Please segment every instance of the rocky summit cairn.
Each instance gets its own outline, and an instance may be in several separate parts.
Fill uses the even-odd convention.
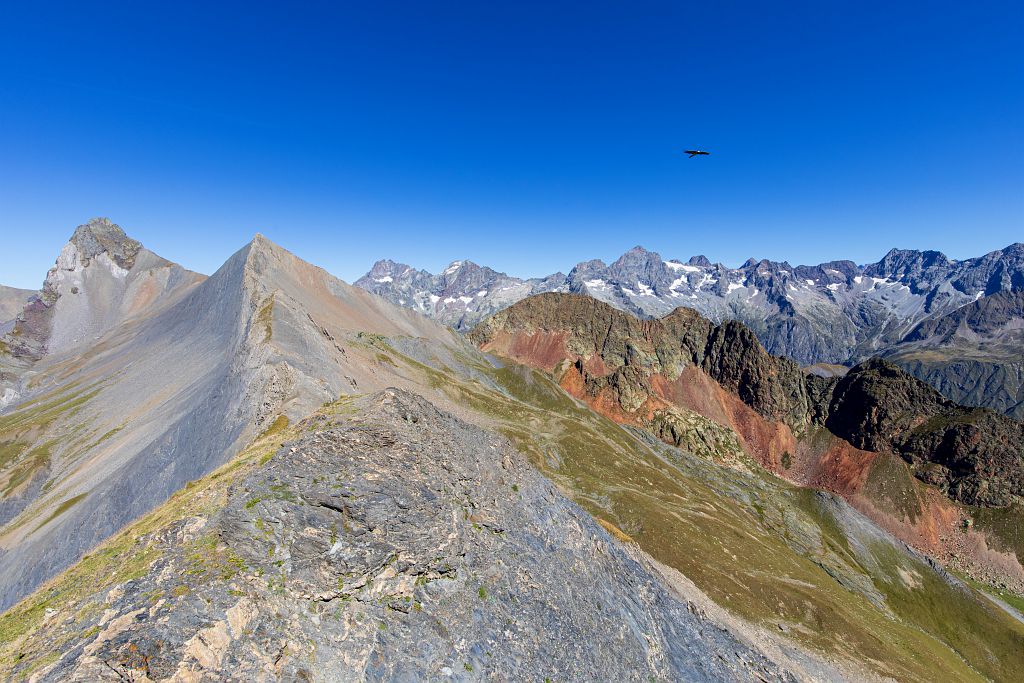
[[[126,270],[131,269],[138,253],[142,248],[142,243],[127,236],[122,228],[105,217],[99,217],[77,227],[70,241],[76,248],[82,266],[89,266],[90,260],[106,252],[118,266]]]

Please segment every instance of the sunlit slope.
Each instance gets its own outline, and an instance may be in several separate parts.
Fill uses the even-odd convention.
[[[1013,680],[1024,661],[1024,625],[878,528],[836,496],[796,488],[772,476],[723,467],[668,446],[640,432],[621,427],[577,403],[541,373],[513,365],[499,367],[464,358],[477,374],[477,380],[459,380],[450,368],[433,369],[428,350],[416,361],[416,347],[399,350],[379,342],[390,358],[455,403],[469,406],[531,457],[532,462],[593,515],[630,538],[658,560],[681,571],[718,603],[750,621],[771,627],[829,657],[860,663],[877,673],[903,680]]]
[[[501,364],[468,348],[437,345],[426,339],[365,334],[350,339],[345,348],[387,373],[394,383],[416,388],[428,400],[506,436],[545,475],[617,537],[640,548],[693,580],[698,588],[731,613],[791,644],[794,654],[806,648],[856,680],[872,674],[903,680],[1013,680],[1024,663],[1024,626],[969,587],[938,569],[874,526],[836,496],[796,488],[776,478],[688,454],[630,428],[624,428],[579,404],[541,373],[518,366]],[[10,643],[2,659],[5,670],[26,673],[53,664],[61,648],[84,639],[92,643],[107,627],[94,628],[108,591],[119,608],[174,610],[187,602],[193,588],[139,594],[136,581],[147,581],[166,558],[165,528],[186,529],[193,518],[207,518],[226,506],[231,483],[258,473],[283,441],[300,436],[300,432],[279,433],[283,420],[225,470],[178,494],[172,501],[121,534],[0,618],[0,634]],[[196,532],[183,552],[195,561],[197,573],[184,579],[223,592],[225,610],[238,602],[252,586],[241,579],[256,570],[249,559],[235,559],[227,547]],[[480,500],[474,524],[487,534],[492,503]],[[236,503],[240,512],[260,506],[248,499]],[[283,575],[281,591],[297,590]],[[275,489],[274,496],[288,502],[288,491]],[[317,428],[314,420],[302,429]]]

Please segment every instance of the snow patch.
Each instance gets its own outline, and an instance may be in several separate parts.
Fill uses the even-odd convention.
[[[745,287],[743,284],[733,283],[729,283],[727,289],[727,293],[731,293],[733,291],[737,289],[741,289]]]
[[[696,272],[700,270],[698,267],[686,264],[679,263],[674,261],[664,261],[665,265],[670,269],[678,271],[680,270],[686,272]]]
[[[378,283],[388,283],[393,282],[393,277],[391,276],[384,276],[386,277],[379,278],[375,278],[374,281]]]
[[[643,283],[638,280],[637,285],[641,295],[648,296],[653,296],[654,292],[652,288]]]

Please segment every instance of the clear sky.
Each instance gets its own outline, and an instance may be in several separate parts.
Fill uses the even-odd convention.
[[[257,231],[350,282],[380,257],[389,257],[436,271],[453,259],[468,258],[521,276],[545,274],[589,258],[612,259],[636,243],[678,259],[701,253],[732,266],[752,255],[804,264],[839,258],[873,262],[892,246],[942,250],[955,259],[978,255],[1024,238],[1024,2],[890,2],[830,0],[774,2],[477,2],[163,3],[4,2],[0,16],[0,283],[36,288],[74,227],[92,216],[109,216],[155,252],[209,274]],[[679,152],[692,146],[712,150],[712,156],[688,159]]]

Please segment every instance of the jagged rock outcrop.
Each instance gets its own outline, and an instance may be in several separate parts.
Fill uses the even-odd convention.
[[[974,505],[1006,505],[1024,498],[1024,425],[987,409],[962,407],[944,398],[934,389],[884,360],[872,359],[857,366],[837,381],[829,403],[825,425],[830,431],[865,450],[897,453],[911,464],[915,475],[959,501]]]
[[[674,381],[686,367],[696,367],[741,398],[762,416],[787,423],[798,431],[807,426],[814,411],[810,408],[806,376],[795,362],[767,353],[749,329],[733,320],[717,326],[692,309],[680,308],[658,320],[641,320],[588,296],[544,293],[521,302],[490,317],[469,334],[469,338],[477,344],[552,370],[565,357],[576,359],[589,391],[595,394],[609,387],[623,410],[634,413],[653,392],[649,379],[656,374]],[[514,338],[520,332],[526,333],[526,338]],[[532,349],[527,339],[538,345]]]
[[[138,578],[82,600],[83,621],[54,619],[17,646],[24,652],[39,653],[57,647],[63,656],[37,670],[35,680],[214,680],[228,674],[234,680],[379,681],[404,680],[559,680],[768,681],[796,679],[668,589],[642,553],[627,550],[540,475],[505,441],[442,412],[417,395],[390,389],[346,405],[340,415],[322,416],[309,423],[305,434],[230,487],[223,508],[157,529],[146,544],[154,561]],[[13,665],[13,674],[37,665],[34,655]]]

